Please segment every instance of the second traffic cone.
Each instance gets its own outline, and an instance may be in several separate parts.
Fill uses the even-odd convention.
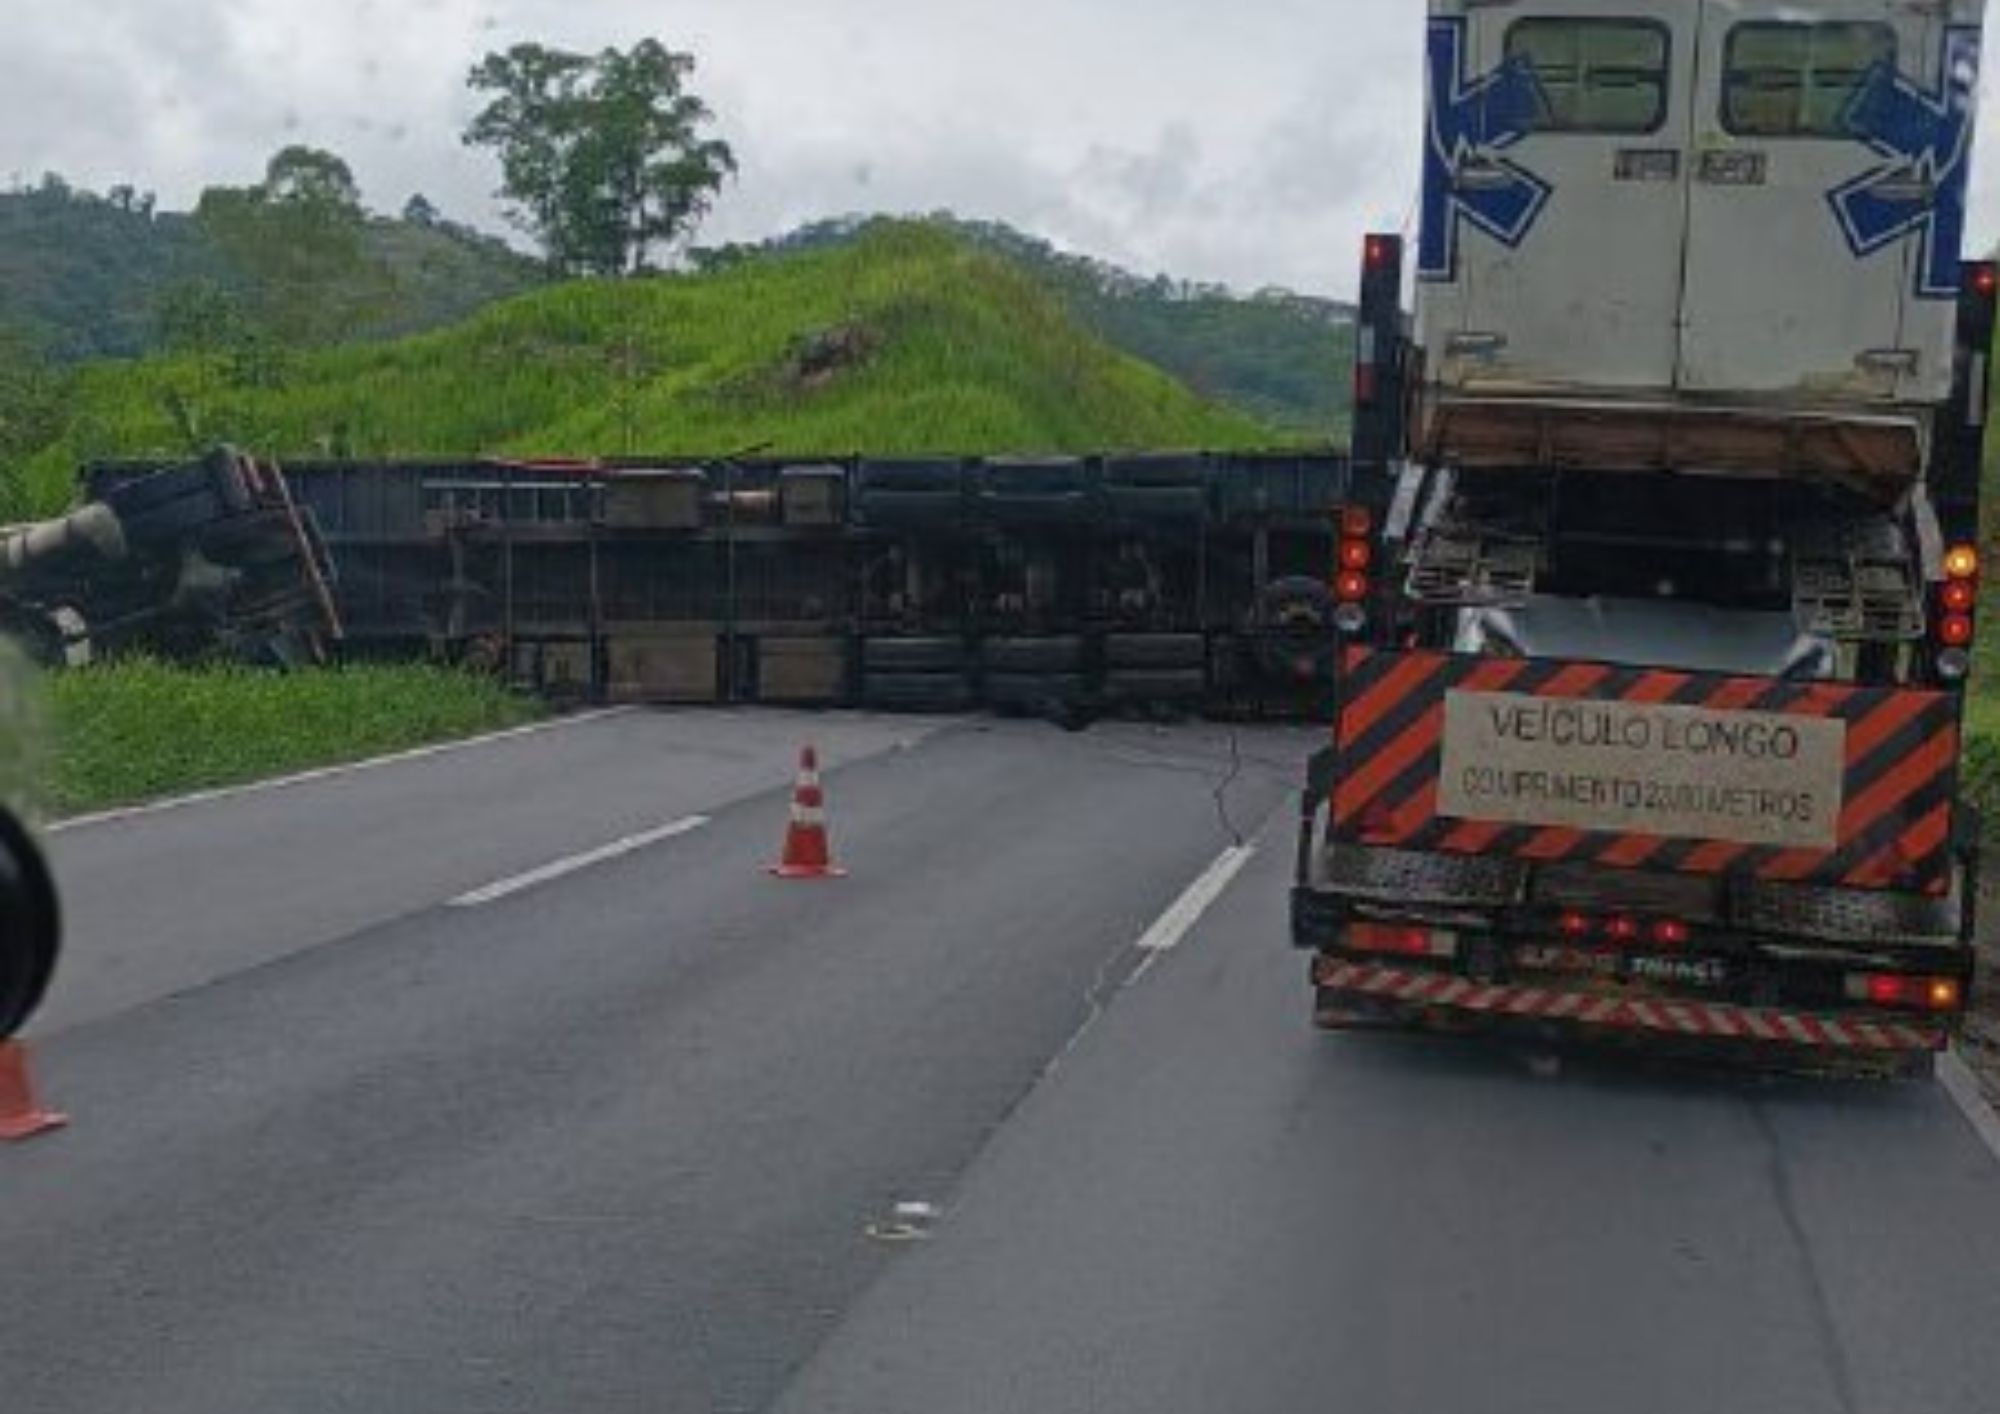
[[[24,1140],[66,1125],[67,1116],[42,1108],[36,1100],[26,1048],[20,1042],[0,1041],[0,1141]]]
[[[769,871],[780,878],[798,880],[842,878],[847,872],[833,865],[816,749],[808,744],[802,751],[782,860]]]

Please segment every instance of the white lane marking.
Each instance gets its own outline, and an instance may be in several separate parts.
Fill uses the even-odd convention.
[[[1976,1133],[1996,1159],[2000,1161],[2000,1118],[1986,1100],[1979,1082],[1956,1051],[1946,1053],[1938,1062],[1937,1072],[1940,1082]]]
[[[490,904],[577,872],[671,839],[693,833],[710,823],[709,817],[696,815],[683,818],[649,831],[628,836],[587,852],[567,857],[487,885],[449,900],[447,907],[468,908]]]
[[[629,707],[617,707],[580,713],[492,733],[424,746],[373,758],[309,770],[293,774],[202,791],[60,820],[44,826],[45,832],[52,834],[168,812],[200,804],[271,791],[429,758],[624,716],[635,710]]]
[[[1217,899],[1254,854],[1256,846],[1245,844],[1225,849],[1154,922],[1134,945],[1137,950],[1157,957],[1175,948]]]

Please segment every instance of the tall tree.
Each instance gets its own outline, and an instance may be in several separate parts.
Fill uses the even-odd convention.
[[[364,242],[366,217],[352,172],[339,156],[320,150],[292,145],[270,158],[263,183],[245,188],[209,188],[201,195],[195,215],[203,231],[249,286],[256,320],[269,334],[287,342],[320,343],[354,335],[390,294],[387,274],[369,260]]]
[[[510,218],[539,241],[551,266],[565,273],[620,275],[646,270],[652,253],[690,236],[738,164],[728,143],[704,135],[715,115],[686,85],[696,66],[695,58],[647,38],[626,52],[611,47],[592,57],[525,43],[486,57],[468,76],[469,86],[489,99],[463,135],[466,144],[494,149],[501,161],[503,195],[512,203]]]

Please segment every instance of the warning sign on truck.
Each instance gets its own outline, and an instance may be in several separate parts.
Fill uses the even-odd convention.
[[[1829,851],[1839,843],[1849,724],[1839,719],[1621,701],[1561,699],[1511,693],[1457,690],[1446,692],[1438,814],[1458,819]]]

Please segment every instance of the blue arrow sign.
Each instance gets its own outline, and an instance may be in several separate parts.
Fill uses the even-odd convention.
[[[1521,245],[1552,196],[1555,188],[1518,164],[1495,156],[1529,135],[1542,108],[1542,93],[1532,63],[1520,56],[1487,75],[1467,76],[1465,18],[1432,19],[1428,27],[1429,104],[1423,179],[1423,214],[1418,266],[1420,279],[1448,282],[1456,278],[1461,224],[1468,223],[1511,249]],[[1459,181],[1459,173],[1469,164],[1478,167],[1482,177],[1476,185]]]
[[[1980,55],[1980,33],[1977,27],[1949,27],[1945,33],[1941,91],[1930,93],[1899,74],[1893,63],[1878,64],[1870,72],[1844,115],[1849,131],[1889,161],[1835,189],[1828,197],[1854,255],[1868,257],[1913,235],[1922,239],[1916,286],[1920,298],[1947,299],[1958,296]]]

